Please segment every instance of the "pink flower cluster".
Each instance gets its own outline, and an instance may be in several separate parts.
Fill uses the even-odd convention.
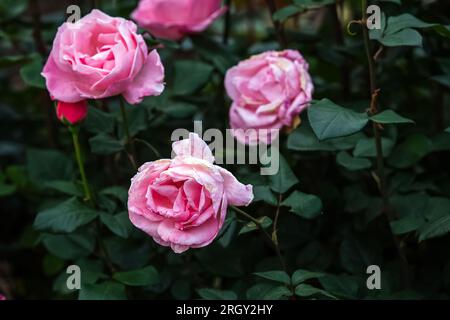
[[[164,67],[156,50],[149,51],[143,37],[137,33],[137,26],[129,20],[109,16],[98,10],[94,10],[75,23],[65,23],[58,29],[51,52],[42,72],[52,99],[57,100],[57,117],[62,121],[71,125],[77,124],[86,117],[88,110],[87,100],[105,98],[120,95],[130,104],[140,103],[144,97],[160,95],[164,89]],[[189,138],[173,144],[175,159],[164,159],[144,164],[133,179],[129,191],[128,207],[130,219],[134,225],[147,233],[159,244],[170,247],[177,253],[207,245],[216,237],[224,221],[228,205],[246,206],[253,200],[252,185],[242,185],[230,172],[214,164],[214,158],[206,144],[194,133]],[[272,129],[279,130],[285,127],[293,127],[299,122],[298,115],[307,107],[312,98],[313,86],[307,63],[299,52],[294,50],[268,51],[252,57],[229,69],[225,78],[225,86],[232,103],[229,115],[231,129]],[[132,17],[141,26],[157,37],[178,40],[189,34],[202,31],[226,10],[219,0],[141,0]],[[276,136],[247,136],[243,130],[235,130],[235,137],[244,144],[271,143]]]

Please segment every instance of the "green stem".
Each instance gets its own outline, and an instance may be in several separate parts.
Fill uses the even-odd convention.
[[[282,256],[281,251],[279,247],[278,236],[278,223],[282,198],[282,194],[280,193],[278,197],[276,210],[274,218],[272,236],[272,241],[274,244],[277,255],[284,270],[287,274],[287,270],[286,265]]]
[[[125,134],[127,140],[127,144],[128,144],[131,150],[131,154],[129,154],[130,159],[134,168],[136,169],[137,168],[136,161],[136,152],[134,142],[130,134],[128,121],[127,114],[123,98],[119,97],[121,114],[122,114],[123,126]]]
[[[286,273],[286,267],[279,248],[278,243],[275,243],[273,237],[265,230],[260,221],[253,217],[249,214],[242,210],[234,206],[230,206],[234,211],[240,214],[248,219],[254,223],[270,241],[274,247],[278,258],[283,269]]]
[[[93,199],[92,196],[87,179],[85,171],[84,165],[81,154],[81,150],[79,142],[78,133],[78,128],[76,127],[70,126],[69,129],[72,135],[72,138],[77,162],[80,174],[82,181],[83,189],[84,191],[85,201],[89,202],[92,204]]]

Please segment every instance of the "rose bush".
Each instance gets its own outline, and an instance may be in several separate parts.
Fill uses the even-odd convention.
[[[0,291],[8,300],[127,299],[151,300],[144,306],[154,315],[161,299],[281,299],[293,302],[304,299],[449,299],[450,181],[450,115],[448,111],[450,77],[448,1],[366,1],[382,8],[381,30],[365,28],[361,22],[377,22],[356,1],[306,1],[282,0],[222,1],[230,9],[225,12],[219,1],[194,0],[128,1],[76,1],[85,16],[75,23],[62,23],[75,18],[66,1],[30,0],[0,1],[0,205]],[[264,128],[276,134],[268,137],[251,134]],[[80,279],[81,290],[68,289]],[[128,20],[134,17],[148,32]],[[232,126],[236,138],[224,135]],[[236,144],[236,139],[254,146]]]

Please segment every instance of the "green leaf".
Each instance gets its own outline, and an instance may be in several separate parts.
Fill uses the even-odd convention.
[[[282,203],[283,206],[291,207],[290,211],[304,218],[308,219],[312,219],[316,217],[321,214],[322,210],[322,202],[320,198],[314,195],[308,194],[303,193],[299,191],[295,191],[289,195]]]
[[[447,38],[450,38],[450,25],[440,25],[438,24],[433,26],[433,30],[440,35]]]
[[[319,281],[326,292],[335,296],[344,298],[349,299],[356,299],[358,291],[359,286],[354,277],[343,275],[338,276],[334,275],[327,275],[320,278],[319,277]]]
[[[284,286],[275,286],[271,284],[265,283],[261,283],[255,285],[248,290],[246,296],[247,294],[247,299],[254,300],[274,300],[283,298],[291,296],[292,294],[290,290]]]
[[[211,65],[196,61],[190,61],[186,60],[184,61],[179,61],[175,62],[175,81],[173,87],[173,93],[176,95],[187,95],[191,94],[195,92],[204,86],[209,79],[213,72],[213,68]]]
[[[105,224],[108,228],[110,230],[115,234],[123,238],[128,238],[132,232],[133,228],[128,216],[128,212],[124,212],[114,215],[106,213],[100,213],[100,218],[103,224]]]
[[[107,195],[117,199],[122,203],[124,204],[127,202],[128,194],[128,190],[125,188],[121,186],[113,186],[106,188],[101,191],[100,194],[105,195]]]
[[[396,168],[402,168],[400,169],[411,167],[417,163],[425,156],[431,151],[432,147],[431,141],[425,136],[421,134],[414,134],[407,137],[406,140],[395,148],[388,160],[388,164]]]
[[[366,113],[358,113],[335,104],[331,101],[327,99],[323,99],[311,105],[308,109],[308,118],[312,128],[318,139],[322,140],[350,135],[361,130],[367,123],[369,118]]]
[[[274,175],[269,176],[270,186],[272,190],[278,193],[283,193],[289,190],[291,187],[299,182],[297,178],[289,166],[285,158],[279,153],[279,168],[278,172]]]
[[[387,21],[387,27],[385,31],[386,34],[392,34],[405,29],[410,28],[425,28],[433,26],[434,24],[427,23],[422,21],[410,14],[406,13],[396,16],[389,17]]]
[[[379,263],[379,256],[378,251],[376,246],[370,242],[363,239],[348,236],[341,244],[340,249],[340,258],[341,264],[345,269],[354,274],[361,274],[365,273],[367,266]]]
[[[360,132],[346,137],[338,138],[328,139],[324,141],[319,141],[312,129],[308,123],[301,123],[303,124],[288,136],[287,146],[289,150],[304,151],[324,151],[347,150],[354,148],[356,144],[364,135]]]
[[[278,21],[284,21],[292,16],[305,11],[305,9],[301,7],[294,5],[289,5],[287,6],[282,8],[276,11],[272,16],[273,20]]]
[[[103,272],[104,266],[102,260],[90,260],[85,258],[81,258],[74,263],[79,266],[82,271],[82,276],[81,278],[82,288],[84,284],[92,284],[96,283],[100,279],[104,279],[109,278]]]
[[[271,190],[268,186],[254,186],[253,190],[254,196],[253,202],[262,201],[263,201],[271,205],[276,206],[277,204],[277,200],[275,196]]]
[[[16,55],[12,56],[4,56],[0,57],[0,68],[5,68],[10,67],[16,65],[23,65],[23,64],[28,62],[32,59],[32,55]]]
[[[444,86],[450,88],[450,75],[448,74],[444,74],[446,75],[442,75],[432,76],[431,79]]]
[[[450,127],[449,127],[445,129],[445,132],[450,133]]]
[[[23,13],[26,9],[28,4],[28,0],[4,0],[0,1],[0,21],[3,21],[11,19],[16,17]]]
[[[371,120],[378,123],[385,124],[391,124],[410,123],[414,123],[414,121],[410,119],[405,118],[397,114],[395,111],[391,110],[386,110],[382,112],[370,117]]]
[[[233,66],[239,62],[239,59],[231,51],[228,46],[227,46],[215,41],[204,35],[199,34],[191,37],[192,40],[196,49],[202,58],[208,61],[214,65],[223,75]]]
[[[175,119],[183,119],[191,117],[195,114],[198,110],[197,106],[189,103],[181,102],[173,102],[163,108],[162,111],[167,114],[171,117]]]
[[[201,298],[208,300],[236,300],[237,298],[237,294],[232,291],[221,290],[205,288],[201,288],[203,289],[198,289],[197,291]]]
[[[48,234],[44,235],[43,239],[43,243],[49,252],[56,256],[65,260],[72,260],[87,256],[93,252],[95,247],[95,237],[92,235],[84,233],[74,233],[66,235],[56,235]]]
[[[282,271],[268,271],[266,272],[261,272],[253,273],[257,276],[270,280],[283,283],[287,285],[289,285],[291,284],[291,280],[289,276],[286,272]]]
[[[138,133],[142,131],[147,129],[148,120],[148,115],[146,110],[144,107],[136,106],[126,105],[127,110],[128,124],[129,128],[130,136],[134,136]],[[120,129],[123,130],[123,124]]]
[[[50,254],[46,254],[43,259],[42,262],[42,267],[45,274],[51,276],[56,274],[61,271],[61,270],[64,266],[64,261],[59,258],[55,256]]]
[[[150,253],[151,249],[149,242],[145,241],[141,238],[137,241],[131,238],[125,239],[115,236],[105,238],[104,242],[107,252],[112,262],[120,267],[120,268],[128,270],[136,269],[144,267],[148,262],[150,258],[149,251]]]
[[[34,222],[34,228],[38,230],[49,230],[56,233],[60,232],[69,233],[77,229],[77,228],[90,222],[97,217],[98,213],[85,205],[75,198],[72,198],[54,207],[46,210],[39,212]]]
[[[70,181],[54,180],[55,181],[50,181],[45,183],[45,187],[49,189],[55,190],[65,194],[78,197],[82,197],[83,193],[74,183]]]
[[[88,113],[87,117],[83,124],[89,132],[96,133],[109,133],[113,132],[115,124],[115,120],[114,116],[99,109],[94,107],[90,107]]]
[[[35,54],[32,58],[31,62],[23,66],[20,70],[20,74],[25,83],[30,86],[39,88],[44,89],[45,87],[45,79],[41,75],[43,67],[43,61],[41,55]]]
[[[397,16],[389,17],[387,20],[386,26],[380,35],[380,31],[377,37],[371,37],[372,39],[376,39],[381,43],[386,46],[422,46],[422,35],[412,28],[421,28],[436,27],[436,24],[430,24],[422,21],[418,19],[410,14],[405,13]]]
[[[105,155],[116,153],[122,150],[123,150],[123,144],[119,141],[108,135],[103,133],[101,133],[97,135],[96,136],[89,139],[89,143],[91,148],[91,150],[94,154]]]
[[[450,232],[450,212],[448,212],[447,215],[441,216],[441,217],[429,222],[422,226],[419,230],[419,242],[432,238],[444,235]]]
[[[390,222],[390,225],[391,229],[394,234],[404,234],[418,229],[424,224],[425,220],[421,217],[416,215],[410,214],[400,219]]]
[[[239,233],[239,235],[247,233],[258,229],[258,226],[253,222],[248,222],[247,224],[243,226]],[[267,228],[272,225],[272,219],[266,216],[264,216],[262,217],[256,219],[261,223],[263,229]]]
[[[301,297],[307,297],[315,295],[322,295],[328,297],[328,298],[337,299],[335,296],[323,290],[319,289],[307,284],[300,284],[296,287],[295,291],[296,295],[300,296]]]
[[[47,150],[29,149],[27,153],[27,168],[30,179],[36,186],[43,186],[45,181],[60,180],[71,180],[73,171],[73,162],[67,155],[53,150]]]
[[[87,284],[83,286],[79,292],[79,300],[126,300],[125,286],[119,283],[109,281],[98,284]]]
[[[302,269],[298,269],[293,273],[291,278],[292,284],[293,285],[295,286],[301,283],[310,279],[315,279],[324,276],[324,273],[320,272],[314,272]]]
[[[11,185],[0,183],[0,197],[3,197],[8,196],[12,194],[16,191],[16,186],[12,185]]]
[[[450,200],[449,198],[437,197],[428,197],[427,205],[426,209],[423,210],[425,218],[430,221],[434,220],[436,219],[450,214]]]
[[[391,47],[394,46],[422,46],[422,37],[419,32],[411,28],[407,28],[400,31],[396,33],[383,35],[385,36],[377,40],[385,46]]]
[[[370,168],[372,164],[370,160],[363,158],[353,157],[346,152],[342,151],[337,155],[336,159],[337,163],[342,166],[351,171],[355,171]]]
[[[355,147],[353,151],[353,157],[377,157],[375,142],[374,138],[364,138],[359,140]],[[382,140],[382,145],[383,157],[389,156],[394,146],[394,141],[388,138],[382,137],[381,142]]]
[[[152,266],[148,266],[143,268],[131,271],[117,272],[113,274],[113,278],[118,281],[127,285],[132,286],[148,286],[158,284],[160,281],[160,277],[158,271]]]

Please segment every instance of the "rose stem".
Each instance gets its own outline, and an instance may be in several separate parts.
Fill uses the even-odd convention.
[[[278,41],[281,48],[281,49],[285,49],[287,46],[286,38],[285,37],[284,28],[281,22],[274,20],[273,15],[277,10],[277,6],[274,0],[266,0],[266,3],[269,9],[270,13],[271,19],[273,23]]]
[[[383,210],[389,222],[395,220],[395,214],[391,209],[387,187],[387,183],[384,170],[384,164],[382,142],[380,128],[377,123],[373,122],[373,130],[376,149],[377,167],[379,183],[379,187],[383,202]],[[365,50],[368,62],[370,87],[370,92],[371,100],[369,112],[371,115],[378,113],[378,108],[377,104],[379,89],[377,89],[375,69],[375,62],[371,53],[370,40],[368,30],[366,26],[367,16],[366,12],[367,4],[367,0],[362,0],[362,14],[363,20],[361,24],[363,35]],[[405,282],[409,288],[409,267],[405,252],[402,247],[400,238],[391,231],[395,245],[401,260],[405,278]]]
[[[273,238],[270,235],[264,228],[260,222],[260,221],[256,219],[249,214],[242,210],[234,206],[230,206],[234,211],[240,214],[253,222],[263,233],[270,241],[274,246],[277,255],[281,265],[284,271],[286,272],[286,267],[283,258],[279,249],[278,243],[275,243]]]
[[[82,182],[84,193],[84,200],[92,204],[92,200],[93,201],[89,186],[85,172],[84,164],[82,159],[80,146],[79,142],[78,131],[78,127],[73,126],[69,126],[69,131],[71,132],[75,153],[76,159],[78,166]]]
[[[224,25],[223,37],[222,41],[225,46],[226,44],[227,46],[229,37],[231,24],[231,4],[232,0],[225,0],[225,5],[227,8],[227,10],[225,14]]]
[[[122,97],[119,97],[121,114],[122,114],[123,123],[123,127],[126,135],[127,143],[130,147],[131,151],[131,154],[128,154],[129,157],[134,169],[137,169],[136,160],[136,152],[135,148],[134,141],[131,136],[129,130],[129,128],[127,116],[124,102]]]
[[[278,237],[277,233],[277,229],[280,211],[280,207],[282,199],[282,194],[280,193],[278,197],[276,210],[274,218],[272,235],[271,239],[274,244],[276,251],[284,270],[287,271],[286,266],[279,247]]]

